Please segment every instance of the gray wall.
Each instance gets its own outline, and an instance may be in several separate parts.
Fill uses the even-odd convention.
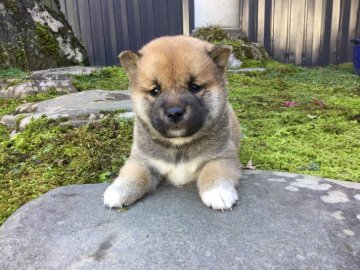
[[[251,41],[263,43],[270,54],[276,60],[308,66],[334,64],[351,61],[353,45],[348,40],[356,37],[360,38],[360,0],[240,0],[240,25]],[[85,45],[92,65],[111,65],[118,64],[117,55],[122,51],[128,49],[137,50],[144,44],[156,37],[167,35],[174,35],[183,33],[182,24],[182,0],[60,0],[61,7],[75,33]],[[194,0],[189,0],[190,29],[194,28]]]
[[[352,60],[352,50],[353,46],[349,43],[349,39],[357,37],[360,38],[360,9],[359,0],[240,0],[240,24],[243,30],[252,41],[263,43],[273,58],[279,61],[293,63],[306,66],[336,64]]]
[[[75,33],[84,44],[87,49],[91,65],[114,65],[118,64],[118,57],[119,52],[129,49],[134,50],[140,49],[145,43],[156,37],[167,35],[175,35],[182,34],[182,0],[60,0],[61,9]],[[191,24],[193,24],[193,11],[190,15]],[[193,1],[190,1],[190,9],[193,8]]]

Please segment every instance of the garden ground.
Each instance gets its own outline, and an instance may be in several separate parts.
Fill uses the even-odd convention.
[[[242,74],[228,74],[229,99],[239,119],[243,130],[242,147],[239,156],[245,166],[250,160],[257,169],[284,171],[315,175],[330,178],[360,182],[360,77],[355,75],[350,64],[321,68],[302,68],[270,61],[261,65],[267,66],[267,71]],[[10,140],[8,128],[0,124],[0,224],[21,205],[58,186],[73,184],[109,182],[115,177],[118,170],[130,153],[132,137],[132,122],[113,119],[109,117],[101,123],[77,128],[61,126],[55,121],[43,118],[33,122],[23,131]],[[128,83],[124,72],[121,68],[111,67],[90,75],[75,76],[73,83],[81,92],[90,89],[127,89]],[[55,97],[59,93],[51,92],[47,94],[39,94],[22,99],[10,100],[0,99],[0,116],[11,113],[19,105],[25,102],[42,100]],[[16,78],[21,81],[26,73],[12,69],[0,71],[0,81],[6,78]]]

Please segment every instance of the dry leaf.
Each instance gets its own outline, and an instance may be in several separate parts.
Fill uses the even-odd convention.
[[[315,105],[319,106],[320,107],[324,107],[326,105],[324,101],[316,99],[313,99],[312,103]]]
[[[319,116],[307,114],[307,116],[311,119],[315,119]]]
[[[256,166],[253,166],[252,160],[249,160],[246,166],[242,168],[245,168],[243,169],[255,170],[256,168]]]

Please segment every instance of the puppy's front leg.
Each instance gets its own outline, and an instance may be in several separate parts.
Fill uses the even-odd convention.
[[[139,161],[135,159],[129,159],[125,164],[120,171],[119,175],[116,179],[106,190],[104,194],[104,206],[107,206],[111,208],[116,207],[121,207],[125,205],[129,205],[133,203],[140,198],[146,193],[154,189],[158,183],[158,181],[152,174],[148,167]]]
[[[204,166],[201,171],[198,178],[197,184],[201,198],[204,204],[216,210],[220,209],[222,210],[226,209],[230,209],[235,204],[238,199],[238,195],[235,187],[238,183],[241,173],[240,165],[238,161],[229,159],[224,159],[222,160],[217,160],[211,161]]]

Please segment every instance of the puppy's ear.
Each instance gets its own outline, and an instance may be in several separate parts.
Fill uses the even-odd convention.
[[[208,53],[209,57],[213,60],[218,67],[222,73],[224,73],[227,67],[229,58],[232,51],[232,48],[228,46],[222,45],[215,45]]]
[[[141,54],[137,52],[131,51],[124,51],[120,53],[119,58],[121,65],[124,67],[130,81],[132,81],[136,78],[135,77],[138,65],[138,61],[140,60],[141,56]]]

